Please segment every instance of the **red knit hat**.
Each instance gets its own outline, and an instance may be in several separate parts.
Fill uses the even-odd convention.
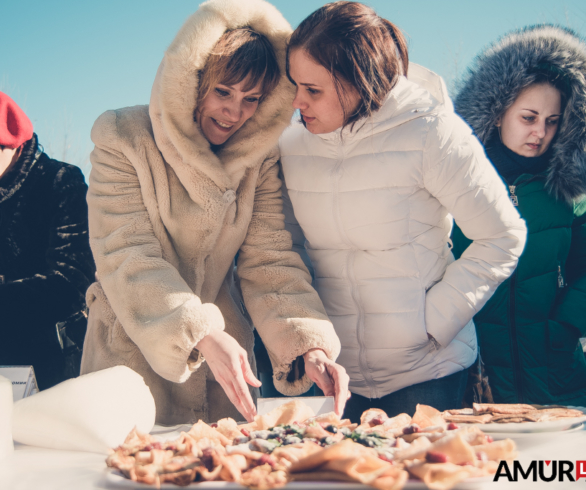
[[[33,127],[31,121],[22,110],[9,96],[0,91],[0,146],[4,146],[12,149],[20,147],[22,144],[32,138],[33,134]]]

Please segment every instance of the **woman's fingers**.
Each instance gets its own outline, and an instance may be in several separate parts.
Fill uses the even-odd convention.
[[[343,413],[346,402],[349,397],[348,387],[349,377],[343,367],[334,363],[328,363],[326,368],[330,376],[333,380],[335,388],[334,392],[335,402],[335,413],[341,417]]]
[[[343,413],[346,402],[348,398],[348,386],[349,378],[343,367],[329,360],[319,365],[313,371],[313,377],[308,370],[308,375],[318,386],[324,393],[325,396],[333,396],[335,405],[335,413],[341,417]]]
[[[317,378],[316,382],[319,388],[323,391],[325,396],[335,396],[335,385],[328,372],[327,365],[320,366],[323,370],[320,369],[319,374],[321,375]]]
[[[257,412],[248,387],[247,383],[255,387],[260,387],[262,383],[256,378],[251,368],[245,351],[242,351],[240,358],[240,370],[235,378],[236,383],[235,388],[238,394],[240,401],[248,415],[247,419],[250,417],[249,421],[252,421]]]
[[[244,410],[240,412],[246,417],[248,421],[252,421],[256,413],[256,408],[253,401],[247,384],[241,372],[234,379],[232,385],[241,406]]]
[[[241,386],[234,376],[228,376],[228,379],[218,377],[216,378],[224,390],[230,401],[235,407],[244,417],[248,422],[252,422],[256,413],[253,403],[247,388],[243,391]],[[246,393],[248,396],[249,400],[246,400]]]
[[[223,331],[216,331],[209,334],[200,341],[197,346],[207,360],[211,370],[230,400],[241,414],[250,422],[256,414],[256,408],[253,402],[247,383],[255,387],[260,387],[261,383],[254,375],[249,364],[246,351],[230,335]]]
[[[244,406],[241,402],[234,388],[230,382],[223,387],[231,402],[234,406],[242,415],[248,422],[252,421],[251,417]]]
[[[344,368],[329,359],[323,350],[319,349],[312,349],[304,355],[306,370],[308,377],[317,384],[326,396],[334,396],[335,400],[335,411],[337,415],[341,416],[348,396],[348,386],[349,378]]]
[[[244,380],[250,385],[254,387],[258,388],[263,384],[256,377],[253,372],[251,368],[246,355],[241,357],[241,363]]]

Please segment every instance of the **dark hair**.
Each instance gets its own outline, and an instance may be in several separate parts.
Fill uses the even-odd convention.
[[[532,75],[530,83],[524,87],[521,91],[531,86],[548,84],[555,88],[559,91],[561,98],[561,112],[563,115],[567,101],[570,96],[571,91],[569,83],[564,73],[552,65],[546,64],[548,65],[539,65],[529,73]]]
[[[261,81],[262,98],[266,97],[278,84],[280,77],[280,72],[276,56],[272,45],[266,37],[248,27],[244,27],[226,31],[220,38],[214,47],[207,60],[203,69],[199,74],[200,83],[198,95],[198,102],[205,98],[217,84],[233,85],[239,83],[248,77],[247,83],[243,90],[247,91],[251,90]]]
[[[301,48],[317,63],[327,69],[332,75],[338,96],[344,110],[344,127],[370,115],[381,107],[387,95],[395,85],[400,75],[407,75],[408,61],[408,52],[406,40],[400,30],[389,21],[378,16],[372,8],[357,2],[340,1],[324,5],[301,22],[290,38],[287,49],[287,75],[292,82],[289,72],[289,58],[292,50]],[[346,114],[343,103],[344,91],[341,80],[346,81],[356,89],[360,98],[359,106],[353,114]]]

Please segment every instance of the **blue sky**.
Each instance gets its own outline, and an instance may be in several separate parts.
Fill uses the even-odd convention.
[[[148,103],[152,81],[165,50],[186,18],[198,8],[199,0],[176,0],[14,0],[4,2],[0,8],[2,23],[0,30],[0,89],[10,95],[29,115],[41,142],[51,156],[79,165],[87,175],[90,167],[88,155],[92,148],[90,132],[94,120],[105,110]],[[511,29],[537,23],[549,22],[568,26],[586,37],[586,2],[582,0],[495,0],[489,2],[437,0],[371,0],[365,2],[401,28],[408,37],[411,60],[427,67],[443,76],[449,85],[463,71],[480,49]],[[303,0],[271,0],[294,27],[311,12],[327,2]]]

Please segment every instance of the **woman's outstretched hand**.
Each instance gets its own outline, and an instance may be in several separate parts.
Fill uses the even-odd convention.
[[[230,400],[248,422],[252,422],[257,412],[248,388],[247,383],[254,387],[260,387],[261,383],[254,375],[249,364],[246,352],[233,337],[223,331],[214,331],[199,341],[196,347],[203,355],[217,381],[222,387]]]
[[[343,413],[346,401],[349,397],[348,385],[349,381],[349,377],[342,366],[329,359],[322,349],[312,349],[304,355],[306,373],[309,378],[316,383],[326,396],[334,396],[335,400],[335,413],[341,417]]]

